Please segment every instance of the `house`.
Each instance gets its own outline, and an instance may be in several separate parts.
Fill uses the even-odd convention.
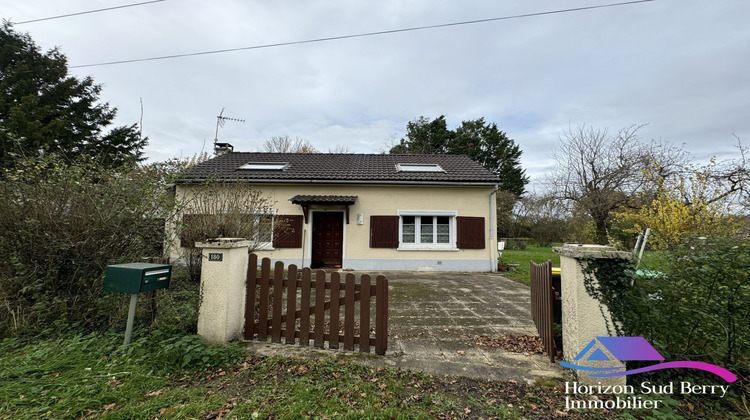
[[[284,233],[274,232],[256,253],[273,260],[301,266],[370,270],[495,271],[497,266],[497,257],[495,193],[498,177],[467,157],[460,155],[428,155],[257,153],[229,152],[194,166],[176,186],[177,197],[187,197],[193,188],[209,179],[220,179],[250,183],[274,203],[273,219],[286,227]],[[175,258],[179,255],[173,251],[171,256]]]

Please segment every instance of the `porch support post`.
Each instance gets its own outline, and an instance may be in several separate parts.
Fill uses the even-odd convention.
[[[201,249],[201,257],[202,261],[200,290],[201,298],[198,320],[197,333],[208,342],[214,344],[224,344],[241,337],[243,330],[245,304],[249,241],[242,238],[219,238],[196,243],[196,247]]]
[[[304,221],[306,225],[307,224],[309,223],[309,205],[307,204],[300,204],[302,208],[304,217]]]

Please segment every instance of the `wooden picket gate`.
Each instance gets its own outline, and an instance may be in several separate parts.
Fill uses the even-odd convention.
[[[363,274],[358,283],[353,273],[346,274],[344,283],[339,272],[327,273],[321,269],[314,272],[309,268],[303,268],[300,276],[297,265],[288,265],[286,280],[284,277],[284,264],[278,261],[274,266],[274,272],[271,278],[271,259],[262,258],[260,276],[257,271],[258,255],[250,254],[248,268],[244,339],[249,340],[257,339],[265,342],[270,336],[271,342],[280,343],[283,336],[286,344],[298,343],[302,346],[309,346],[312,339],[314,347],[323,348],[326,341],[329,349],[338,349],[341,342],[345,350],[354,350],[356,344],[361,352],[370,352],[370,346],[374,346],[376,355],[384,355],[387,349],[388,337],[388,280],[380,274],[372,286],[370,275]],[[374,297],[375,301],[373,315],[371,301]]]
[[[554,321],[553,306],[553,301],[555,298],[555,292],[553,288],[551,270],[552,264],[549,260],[542,264],[537,264],[530,260],[531,311],[533,320],[535,324],[551,363],[554,363],[556,354],[553,325]]]

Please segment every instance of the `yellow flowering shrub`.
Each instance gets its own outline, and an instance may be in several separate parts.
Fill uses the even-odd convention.
[[[656,186],[655,199],[635,212],[618,212],[617,220],[633,226],[624,230],[629,233],[639,233],[647,228],[651,229],[649,241],[653,249],[669,249],[687,235],[706,235],[719,236],[731,234],[737,231],[739,223],[733,215],[729,203],[719,198],[721,193],[713,188],[705,175],[692,169],[687,175],[677,175],[670,179],[658,178],[653,174],[658,171],[649,171],[646,175]]]

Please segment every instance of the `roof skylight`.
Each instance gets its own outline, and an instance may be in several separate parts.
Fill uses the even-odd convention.
[[[397,164],[396,167],[399,172],[446,172],[439,165],[435,164],[418,164],[405,163],[401,164]]]
[[[251,162],[243,165],[238,168],[244,170],[284,170],[289,166],[289,162]]]

